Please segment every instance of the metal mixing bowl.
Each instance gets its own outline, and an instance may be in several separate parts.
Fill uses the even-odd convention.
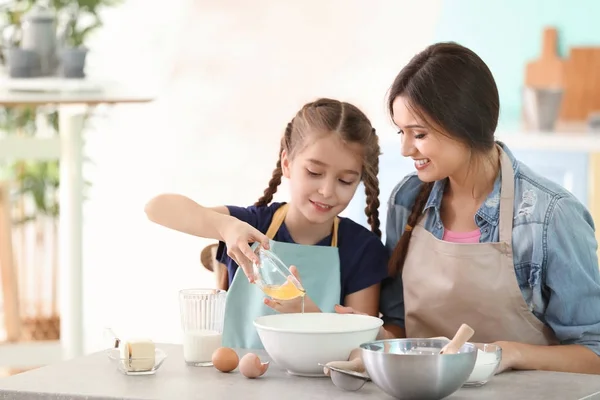
[[[371,379],[378,387],[389,395],[397,399],[408,400],[416,399],[425,400],[437,400],[449,396],[460,388],[467,380],[474,368],[477,356],[477,348],[471,343],[467,343],[461,347],[458,354],[438,354],[442,347],[450,341],[442,339],[391,339],[364,343],[360,346],[365,367]]]

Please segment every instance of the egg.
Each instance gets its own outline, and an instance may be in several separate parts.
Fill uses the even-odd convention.
[[[225,373],[233,371],[237,367],[239,362],[239,358],[237,354],[233,349],[226,347],[220,347],[213,352],[212,357],[212,362],[214,367],[218,370]]]
[[[261,363],[260,358],[256,354],[252,353],[248,353],[242,357],[239,363],[239,369],[241,374],[247,378],[252,379],[262,376],[267,370],[270,362]]]

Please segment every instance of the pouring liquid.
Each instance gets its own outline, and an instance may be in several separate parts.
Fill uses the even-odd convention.
[[[262,289],[264,293],[270,297],[275,300],[291,300],[301,296],[301,312],[304,313],[305,294],[306,294],[305,290],[298,288],[292,281],[288,281],[281,285],[265,285]]]

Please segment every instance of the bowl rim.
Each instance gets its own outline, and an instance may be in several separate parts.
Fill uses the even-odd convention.
[[[351,317],[342,317],[345,318],[356,318],[368,320],[373,320],[373,326],[366,327],[358,329],[350,330],[338,329],[325,331],[315,330],[300,330],[289,328],[278,328],[264,325],[260,323],[260,320],[276,318],[284,318],[283,315],[290,315],[288,314],[273,314],[260,316],[254,319],[253,324],[256,328],[265,331],[284,333],[307,334],[317,334],[321,335],[326,334],[339,334],[363,332],[376,329],[378,330],[383,325],[383,321],[381,318],[367,315],[355,314],[341,314],[333,312],[335,313],[310,313],[312,314],[326,314],[330,315],[332,314],[348,316],[353,316]],[[297,313],[299,315],[303,314]]]
[[[502,347],[494,343],[486,343],[472,342],[478,350],[480,350],[485,353],[499,354],[502,355]],[[485,349],[487,347],[492,348],[496,348],[495,349],[494,351],[486,351]]]
[[[450,340],[439,338],[395,338],[391,339],[380,339],[367,342],[360,344],[359,348],[361,349],[361,352],[368,352],[376,354],[390,354],[394,356],[415,356],[415,354],[382,353],[381,351],[368,349],[367,346],[394,342],[406,342],[427,341],[431,343],[439,342],[444,344],[449,342]],[[475,343],[466,341],[463,346],[467,346],[470,350],[470,351],[462,353],[450,354],[443,354],[443,356],[458,356],[462,354],[470,354],[472,353],[477,354],[477,348]],[[438,356],[441,354],[426,354],[421,356]]]

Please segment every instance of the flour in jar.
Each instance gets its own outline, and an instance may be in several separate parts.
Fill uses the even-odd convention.
[[[496,353],[492,352],[485,352],[478,349],[476,363],[472,372],[467,381],[468,382],[481,382],[489,380],[495,371],[497,366],[497,357]]]

